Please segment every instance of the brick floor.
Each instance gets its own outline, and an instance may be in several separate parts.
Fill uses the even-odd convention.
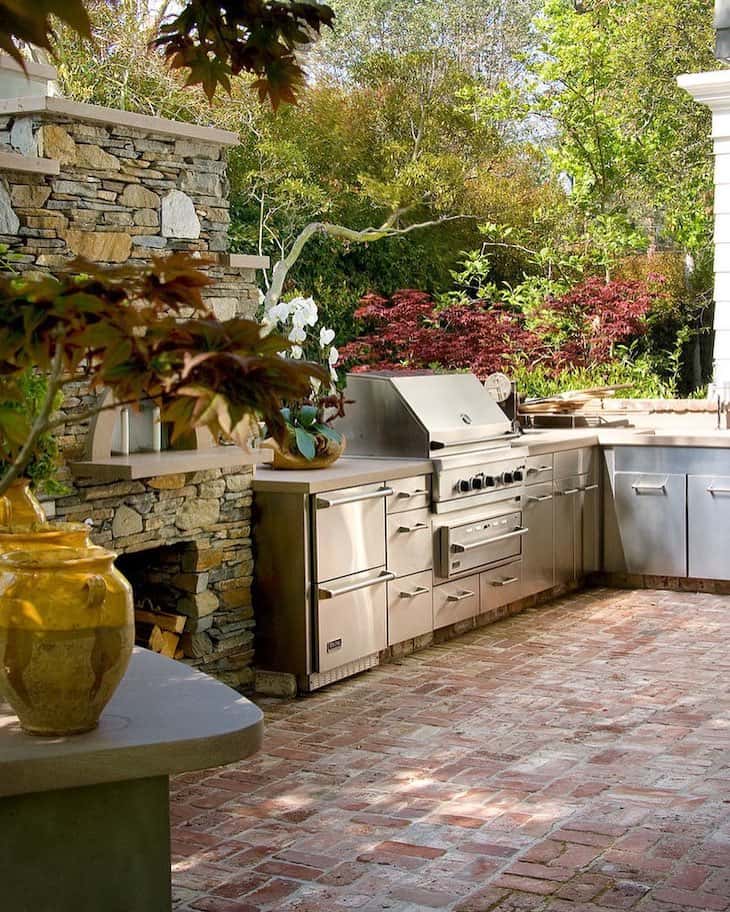
[[[172,786],[174,894],[179,912],[302,912],[451,910],[455,912],[602,912],[625,909],[662,912],[730,910],[730,597],[686,593],[592,590],[525,613],[295,701],[263,700],[268,720],[264,750],[249,761],[220,770],[179,776]]]

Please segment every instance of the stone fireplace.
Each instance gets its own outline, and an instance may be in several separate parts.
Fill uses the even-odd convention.
[[[153,254],[184,250],[213,258],[207,272],[217,281],[205,291],[206,301],[220,318],[254,315],[258,300],[255,270],[269,265],[265,258],[227,253],[229,206],[225,152],[239,140],[234,133],[79,103],[46,94],[43,81],[52,78],[52,69],[31,65],[27,81],[12,60],[0,54],[0,243],[8,245],[16,270],[58,268],[78,254],[101,263],[140,263]],[[120,553],[119,566],[133,582],[138,607],[179,615],[180,641],[176,656],[233,686],[246,688],[253,683],[253,644],[251,518],[252,464],[264,458],[229,446],[217,446],[207,433],[194,435],[186,450],[167,451],[153,415],[131,417],[108,411],[94,423],[68,424],[58,433],[67,493],[44,503],[49,515],[68,521],[91,521],[94,541]],[[96,395],[80,384],[70,389],[62,408],[69,415],[98,403]],[[138,442],[124,447],[124,426]]]

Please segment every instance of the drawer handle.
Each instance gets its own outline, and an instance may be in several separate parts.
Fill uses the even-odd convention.
[[[336,588],[326,588],[320,587],[318,590],[318,596],[320,600],[332,599],[342,595],[363,589],[368,588],[396,579],[395,573],[389,572],[383,572],[376,578]]]
[[[598,490],[599,486],[598,484],[591,484],[579,489],[583,492],[586,492],[596,490]]]
[[[462,601],[471,598],[475,597],[475,593],[468,590],[461,590],[457,593],[447,595],[447,601],[456,602]]]
[[[484,546],[524,535],[528,532],[528,527],[521,527],[501,535],[464,544],[456,542],[451,545],[451,550],[460,553],[471,551]]]
[[[580,492],[583,489],[577,488],[572,488],[564,490],[559,490],[554,493],[558,496],[570,496]]]
[[[662,493],[666,493],[666,486],[667,482],[666,481],[662,483],[654,485],[637,482],[631,485],[632,489],[638,494],[643,492]]]
[[[713,496],[717,494],[721,495],[725,495],[730,494],[730,488],[715,487],[711,485],[705,490]]]
[[[511,577],[501,580],[495,580],[490,582],[491,585],[497,587],[502,587],[510,585],[519,582],[519,577]]]
[[[429,530],[429,524],[422,522],[418,522],[411,526],[400,525],[396,530],[400,533],[410,533],[418,531]]]
[[[407,499],[428,494],[428,489],[416,489],[412,492],[404,491],[398,491],[396,495],[399,498],[403,498]]]
[[[553,495],[551,494],[545,494],[547,495],[535,496],[528,496],[526,499],[527,504],[532,503],[544,502],[552,499]]]
[[[392,495],[394,492],[392,488],[384,487],[374,491],[336,498],[316,497],[316,505],[318,509],[325,509],[353,503],[382,498]]]
[[[528,467],[527,474],[539,474],[537,473],[548,471],[552,469],[552,465],[544,465],[536,467]]]
[[[419,595],[426,594],[431,591],[428,587],[420,586],[416,586],[413,590],[409,591],[402,590],[398,593],[400,597],[405,598],[413,598]]]

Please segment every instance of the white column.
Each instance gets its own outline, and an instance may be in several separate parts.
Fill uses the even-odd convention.
[[[713,381],[709,393],[710,398],[715,398],[719,395],[724,402],[730,402],[730,69],[711,72],[685,75],[678,77],[678,84],[687,91],[699,102],[707,105],[712,111],[712,136],[714,144],[715,168],[714,236],[715,252],[715,277],[714,358]]]

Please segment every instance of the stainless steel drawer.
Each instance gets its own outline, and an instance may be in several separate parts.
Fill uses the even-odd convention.
[[[518,560],[498,568],[483,572],[480,576],[480,614],[489,611],[518,600],[522,597],[523,570],[522,561]]]
[[[706,476],[690,475],[687,480],[688,512],[689,576],[694,578],[726,580],[730,579],[730,549],[727,544],[730,537],[730,476]]]
[[[385,523],[385,499],[391,492],[390,488],[382,484],[375,484],[328,492],[314,497],[315,578],[319,583],[386,565]]]
[[[554,470],[556,479],[563,479],[569,476],[582,475],[588,475],[588,483],[595,483],[597,478],[598,458],[598,449],[594,447],[584,447],[577,449],[557,452],[554,457]]]
[[[554,471],[553,462],[553,453],[539,456],[531,456],[526,459],[526,467],[525,480],[527,484],[531,484],[550,481],[552,480]]]
[[[475,616],[479,613],[479,575],[475,575],[450,583],[446,583],[433,589],[433,628],[438,629]]]
[[[322,673],[385,649],[387,645],[387,584],[393,577],[382,567],[375,570],[339,579],[331,584],[319,586],[317,590],[315,635],[316,641],[317,671]]]
[[[388,584],[388,645],[393,645],[429,633],[433,628],[432,573],[428,571],[399,579]]]
[[[614,478],[614,494],[616,519],[618,526],[618,547],[621,553],[607,555],[607,563],[610,569],[623,569],[630,573],[683,577],[687,575],[686,546],[686,476],[678,474],[662,474],[627,472],[616,472]]]
[[[429,476],[421,475],[388,482],[388,486],[392,489],[393,493],[387,497],[387,513],[395,513],[429,506],[431,485]]]
[[[430,512],[426,508],[394,514],[387,517],[387,568],[398,576],[402,576],[426,570],[430,570],[433,566],[434,546]]]

